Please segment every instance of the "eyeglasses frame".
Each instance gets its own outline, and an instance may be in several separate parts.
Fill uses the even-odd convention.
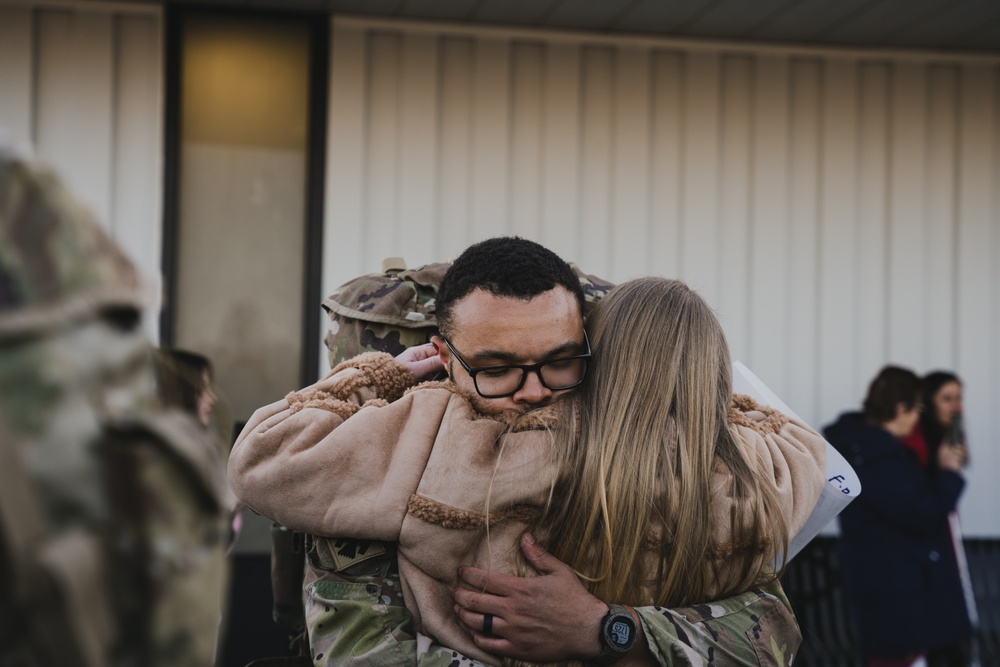
[[[582,384],[586,376],[592,356],[592,352],[587,333],[584,329],[586,353],[542,361],[534,364],[505,364],[474,368],[469,366],[447,338],[441,337],[451,352],[472,379],[477,393],[480,397],[490,399],[511,397],[523,388],[529,373],[533,372],[537,375],[542,386],[551,391],[561,391],[574,388]],[[476,377],[481,372],[486,371],[517,368],[522,371],[521,378],[516,388],[511,392],[495,395],[486,395],[480,391]],[[579,382],[558,388],[554,388],[547,385],[540,371],[543,366],[558,362],[575,360],[576,359],[585,359],[586,363]]]

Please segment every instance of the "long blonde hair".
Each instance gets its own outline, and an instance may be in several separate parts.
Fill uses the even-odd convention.
[[[681,606],[725,597],[772,576],[765,566],[787,546],[787,533],[774,490],[758,483],[754,453],[742,451],[727,428],[727,415],[732,403],[731,356],[720,324],[705,301],[680,281],[643,277],[618,286],[602,299],[586,325],[595,354],[584,386],[564,401],[566,417],[555,431],[555,453],[563,463],[553,502],[533,528],[555,556],[568,563],[587,581],[589,590],[602,600],[634,605]],[[721,464],[731,475],[742,518],[730,517],[730,544],[715,544],[711,497],[711,475]]]

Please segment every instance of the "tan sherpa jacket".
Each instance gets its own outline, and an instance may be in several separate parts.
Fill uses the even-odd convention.
[[[480,415],[450,383],[424,383],[403,394],[413,377],[387,354],[367,353],[339,366],[327,379],[255,412],[234,446],[229,465],[230,482],[237,496],[250,508],[290,528],[313,534],[398,542],[399,569],[405,600],[417,627],[443,645],[492,664],[500,660],[478,648],[455,620],[452,597],[459,565],[469,565],[514,573],[521,532],[543,506],[559,468],[551,456],[549,426],[558,410],[546,407],[520,417]],[[814,431],[775,412],[758,409],[747,397],[739,397],[730,428],[735,438],[757,453],[761,471],[775,483],[791,537],[802,527],[824,485],[825,443]],[[721,473],[712,481],[717,497],[711,510],[728,518],[738,505],[728,493],[729,480]],[[489,497],[489,533],[486,529],[487,493]]]

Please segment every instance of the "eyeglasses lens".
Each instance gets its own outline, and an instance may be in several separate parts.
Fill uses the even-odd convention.
[[[519,390],[522,385],[525,374],[531,372],[517,367],[478,371],[475,376],[477,390],[483,397],[501,397],[511,395]],[[557,360],[541,365],[537,370],[544,385],[549,389],[555,391],[580,385],[585,374],[587,365],[585,359],[568,359],[566,360]]]

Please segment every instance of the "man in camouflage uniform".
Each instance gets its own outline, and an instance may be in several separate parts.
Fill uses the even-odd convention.
[[[316,665],[396,665],[417,663],[431,667],[479,664],[415,632],[403,602],[393,544],[314,537],[308,555],[304,592],[311,653]],[[717,602],[682,609],[636,608],[645,638],[646,655],[632,664],[701,665],[789,665],[802,638],[780,585],[776,583],[763,590],[755,590]],[[331,319],[327,342],[332,366],[362,352],[379,351],[397,355],[428,340],[437,333],[435,311],[436,290],[449,264],[433,264],[411,271],[394,270],[362,277],[347,283],[324,302]],[[585,274],[573,267],[585,292],[585,311],[611,287],[609,283]],[[531,562],[545,564],[545,568],[569,568],[538,548]],[[525,607],[535,607],[542,590],[529,591],[521,600]],[[569,598],[557,592],[551,597],[559,601]],[[534,621],[543,626],[551,619],[539,618]],[[568,616],[573,610],[565,608],[559,611]],[[521,645],[530,647],[530,636]]]
[[[227,505],[232,501],[225,484],[223,458],[191,417],[161,409],[157,400],[152,350],[139,325],[141,310],[149,301],[133,265],[52,174],[0,149],[0,665],[114,667],[212,666],[226,580]]]

